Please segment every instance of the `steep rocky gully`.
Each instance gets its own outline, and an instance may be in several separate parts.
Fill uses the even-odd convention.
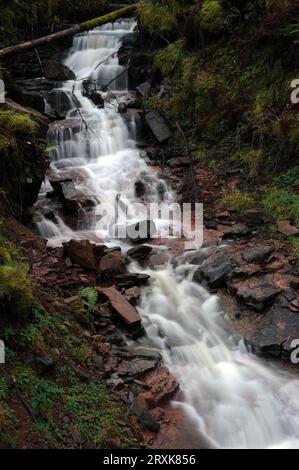
[[[152,71],[150,51],[143,44],[134,19],[123,19],[74,38],[72,42],[47,47],[38,52],[27,52],[6,61],[8,99],[1,109],[7,120],[17,113],[24,120],[1,140],[1,151],[5,151],[0,179],[2,189],[3,241],[9,257],[16,244],[21,259],[26,258],[35,299],[28,312],[16,314],[5,295],[2,304],[1,328],[8,352],[5,372],[6,420],[1,426],[2,446],[51,447],[134,447],[146,444],[155,448],[252,447],[297,446],[299,437],[299,407],[296,371],[290,360],[291,342],[299,336],[299,279],[295,274],[293,257],[282,239],[269,239],[262,230],[267,214],[259,210],[246,210],[240,218],[233,210],[222,211],[217,201],[239,182],[237,176],[217,172],[194,163],[182,148],[172,145],[172,126],[158,113],[144,109],[149,94],[168,93]],[[118,197],[129,210],[132,226],[145,221],[136,212],[137,202],[204,202],[204,245],[200,249],[185,251],[183,239],[113,240],[108,233],[113,223],[112,212]]]

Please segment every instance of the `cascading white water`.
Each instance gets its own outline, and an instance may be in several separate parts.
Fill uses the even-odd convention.
[[[152,285],[144,290],[140,311],[150,325],[147,330],[152,342],[162,350],[165,363],[177,378],[183,392],[183,400],[174,404],[182,407],[195,424],[208,447],[235,448],[268,448],[272,447],[299,448],[299,402],[298,393],[299,381],[287,373],[283,373],[274,367],[265,366],[253,355],[249,353],[242,342],[234,340],[226,331],[222,322],[221,310],[217,296],[212,296],[203,288],[191,281],[195,266],[184,264],[175,269],[171,266],[159,271],[145,271],[153,277]]]
[[[137,220],[136,201],[134,183],[138,178],[151,180],[151,194],[147,194],[147,200],[158,201],[160,197],[159,186],[164,185],[164,200],[169,200],[173,197],[166,189],[165,183],[161,181],[149,169],[137,150],[124,121],[118,112],[118,104],[128,92],[128,81],[126,67],[119,64],[117,53],[121,45],[121,38],[135,28],[135,22],[123,20],[113,24],[107,24],[88,33],[79,35],[74,38],[73,46],[65,62],[76,74],[76,81],[67,81],[59,88],[54,89],[56,109],[60,111],[68,109],[65,121],[56,123],[49,134],[49,145],[54,148],[51,156],[55,161],[51,164],[52,176],[61,180],[69,178],[70,171],[75,180],[78,193],[94,197],[95,202],[94,215],[88,228],[74,231],[67,227],[60,216],[56,215],[56,223],[41,217],[36,223],[41,235],[49,239],[49,244],[56,245],[70,238],[86,238],[90,236],[94,240],[107,240],[109,236],[109,229],[113,223],[113,214],[117,195],[121,195],[122,202],[128,209],[128,214],[133,223]],[[98,88],[109,85],[108,90],[103,93],[105,100],[105,107],[100,109],[84,95],[83,85],[84,79],[91,79],[96,81]],[[42,188],[39,203],[40,207],[47,205],[46,192],[52,189],[47,182]]]
[[[153,277],[150,285],[143,289],[140,313],[147,326],[147,334],[153,344],[162,349],[165,363],[178,379],[184,397],[173,405],[181,407],[192,420],[199,433],[204,436],[207,447],[242,448],[299,447],[299,382],[288,373],[283,373],[273,366],[266,367],[254,356],[248,352],[242,342],[234,340],[225,330],[217,297],[211,295],[200,286],[192,282],[193,267],[182,257],[181,264],[175,268],[172,264],[160,269],[146,271]],[[141,158],[122,118],[115,108],[118,100],[127,91],[127,74],[118,75],[125,70],[114,53],[120,48],[122,36],[134,28],[134,21],[120,21],[113,25],[109,24],[88,33],[75,37],[73,47],[65,62],[76,74],[78,80],[64,83],[62,87],[54,90],[58,106],[68,107],[67,121],[55,128],[50,134],[50,145],[54,145],[52,169],[54,174],[62,179],[71,173],[79,192],[97,198],[93,220],[89,227],[74,231],[56,214],[56,223],[41,217],[37,223],[41,234],[55,245],[71,238],[84,238],[109,240],[109,226],[116,196],[120,193],[134,220],[136,200],[133,183],[142,175],[150,179],[153,189],[149,200],[159,201],[158,179]],[[87,98],[83,96],[82,79],[89,76],[104,85],[119,76],[109,87],[113,94],[105,93],[109,101],[103,109],[99,109]],[[47,182],[41,192],[39,207],[46,204],[45,192],[50,188]],[[167,191],[165,198],[171,201],[172,193]],[[101,231],[97,227],[97,220],[102,220]],[[141,267],[131,266],[140,272]]]

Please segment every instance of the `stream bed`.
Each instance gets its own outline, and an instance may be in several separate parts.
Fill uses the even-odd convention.
[[[151,275],[150,285],[142,289],[142,297],[138,309],[146,328],[147,341],[162,352],[164,362],[180,384],[181,392],[178,399],[172,402],[173,408],[180,408],[193,424],[205,447],[220,448],[299,448],[299,381],[288,372],[283,372],[274,365],[266,365],[249,351],[241,339],[233,337],[224,326],[221,306],[217,297],[192,280],[195,266],[189,263],[187,253],[157,269],[144,269],[133,263],[130,270]],[[112,240],[111,229],[115,222],[114,215],[115,202],[119,196],[128,211],[130,223],[135,223],[140,218],[135,182],[141,179],[147,182],[146,202],[176,202],[175,193],[142,158],[135,141],[137,123],[134,118],[128,123],[118,111],[120,104],[129,94],[126,66],[120,64],[117,54],[124,36],[135,29],[134,20],[120,20],[75,37],[64,64],[76,73],[76,80],[63,83],[53,90],[57,110],[66,111],[66,119],[52,123],[49,135],[52,161],[49,179],[74,183],[81,200],[78,222],[65,217],[61,208],[54,211],[52,201],[46,196],[52,189],[49,180],[44,183],[36,207],[35,222],[41,236],[47,239],[50,246],[58,246],[71,239],[88,239],[93,242],[121,246],[124,252],[132,245],[128,240]],[[104,107],[99,108],[84,93],[84,83],[87,79],[95,82],[103,89]]]

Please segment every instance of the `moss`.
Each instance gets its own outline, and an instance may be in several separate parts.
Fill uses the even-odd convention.
[[[82,30],[89,30],[99,26],[110,22],[114,22],[117,19],[124,16],[131,14],[136,10],[136,6],[134,5],[129,5],[97,18],[91,19],[93,20],[86,21],[80,24]]]
[[[221,207],[227,209],[231,209],[241,213],[245,210],[254,207],[255,203],[253,196],[247,193],[241,193],[241,192],[237,190],[233,190],[222,198],[220,202]]]
[[[29,267],[25,260],[21,255],[19,251],[15,245],[0,234],[0,309],[7,314],[9,312],[17,314],[22,314],[27,313],[33,302],[33,289],[30,276],[28,275]]]
[[[34,135],[38,129],[38,125],[31,119],[27,116],[23,114],[17,113],[10,111],[0,111],[0,127],[10,132],[15,133],[16,137],[23,138]]]
[[[179,40],[170,44],[164,48],[158,51],[155,55],[154,62],[154,66],[160,69],[163,75],[167,76],[170,74],[181,65],[185,54],[184,51],[184,40]]]
[[[0,265],[0,303],[5,306],[8,302],[16,313],[24,313],[28,311],[29,307],[31,307],[33,302],[33,293],[31,280],[28,274],[29,268],[27,264],[6,265]]]
[[[0,153],[5,152],[9,145],[10,145],[11,141],[11,139],[9,137],[2,134],[0,134]]]
[[[178,2],[166,2],[162,4],[157,2],[153,2],[146,0],[142,0],[138,5],[138,9],[141,26],[145,29],[152,35],[160,34],[161,35],[168,35],[174,32],[176,29],[177,22],[175,14],[179,7]]]
[[[201,28],[210,33],[219,33],[223,29],[224,25],[224,11],[220,1],[218,0],[205,0],[200,10],[199,15],[199,20]]]

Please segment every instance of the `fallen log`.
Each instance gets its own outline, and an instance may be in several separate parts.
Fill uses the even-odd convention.
[[[21,51],[43,45],[62,38],[68,36],[74,35],[84,31],[87,31],[107,23],[112,22],[120,18],[128,15],[133,13],[136,9],[136,5],[129,5],[104,15],[84,22],[67,29],[36,39],[18,44],[18,45],[8,47],[0,49],[0,58],[14,53],[21,52]]]

